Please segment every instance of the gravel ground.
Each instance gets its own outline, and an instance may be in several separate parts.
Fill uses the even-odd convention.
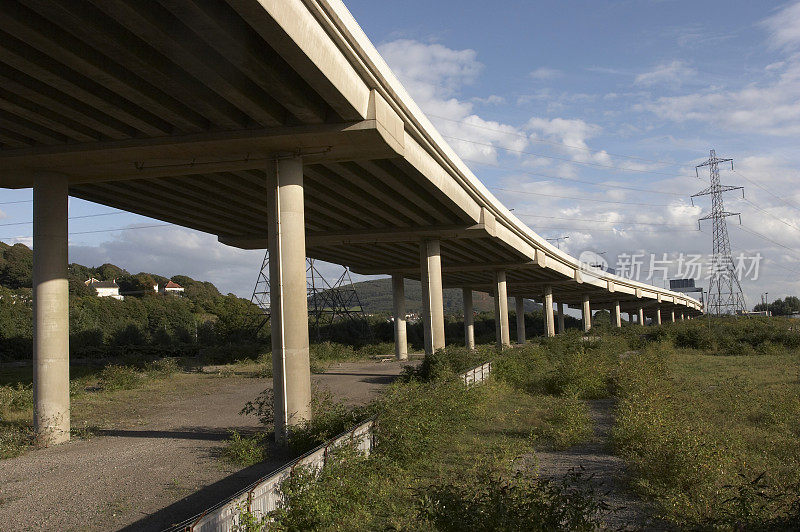
[[[594,435],[590,441],[561,452],[536,452],[540,476],[555,479],[562,478],[571,471],[579,471],[583,468],[582,478],[593,476],[593,480],[597,485],[597,492],[615,511],[606,517],[604,525],[610,530],[669,530],[667,525],[653,518],[654,507],[627,490],[626,481],[626,466],[622,459],[610,453],[609,434],[613,424],[614,399],[588,400],[591,416],[594,426]]]
[[[76,440],[64,445],[32,451],[18,458],[0,461],[0,531],[53,530],[158,530],[189,517],[230,495],[284,463],[285,456],[243,470],[231,466],[216,458],[230,429],[252,432],[257,426],[257,419],[238,415],[243,404],[271,385],[271,379],[198,375],[196,385],[169,402],[154,400],[140,406],[131,404],[123,419],[113,421],[89,439]],[[367,402],[400,373],[403,364],[390,362],[358,362],[335,364],[324,374],[311,376],[318,388],[326,388],[337,398],[353,404]]]

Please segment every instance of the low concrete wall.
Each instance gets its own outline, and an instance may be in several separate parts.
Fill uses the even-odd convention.
[[[207,510],[198,517],[193,518],[170,529],[174,531],[209,532],[231,532],[238,524],[238,517],[245,508],[257,516],[264,516],[278,508],[281,499],[280,486],[283,481],[290,476],[294,468],[301,466],[309,467],[318,470],[325,466],[329,452],[339,446],[350,444],[365,454],[370,454],[374,445],[374,431],[375,419],[372,418],[328,441],[247,487],[231,498]],[[461,380],[468,386],[483,382],[491,374],[492,363],[488,362],[475,367],[460,375]]]

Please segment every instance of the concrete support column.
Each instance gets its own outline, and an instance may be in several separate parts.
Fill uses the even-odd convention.
[[[506,276],[506,272],[502,270],[495,271],[495,290],[494,290],[496,337],[498,347],[505,348],[510,346],[510,341],[508,307]]]
[[[675,315],[675,311],[673,310],[671,310],[671,321],[673,324],[676,320]]]
[[[641,326],[645,325],[645,322],[644,311],[643,307],[639,307],[638,310],[638,321]]]
[[[558,333],[560,334],[565,331],[565,324],[564,307],[563,303],[557,303],[558,321]]]
[[[473,294],[473,293],[471,288],[463,288],[462,291],[464,312],[465,344],[466,347],[471,350],[475,349],[474,326]]]
[[[620,301],[616,300],[614,304],[613,323],[615,327],[621,327],[621,314]]]
[[[402,275],[392,275],[392,282],[394,321],[395,352],[397,360],[408,360],[405,302],[404,287],[404,279]]]
[[[422,294],[423,304],[423,322],[425,341],[425,354],[432,354],[436,351],[445,347],[443,300],[441,267],[440,242],[436,239],[426,239],[421,242],[420,249]]]
[[[306,272],[303,173],[302,159],[293,157],[275,159],[267,168],[269,269],[270,275],[271,329],[273,368],[273,388],[275,404],[275,432],[276,440],[281,446],[287,443],[291,427],[311,418],[311,400]]]
[[[655,318],[655,323],[656,325],[660,325],[662,324],[661,313],[661,309],[659,308],[656,309]]]
[[[684,314],[682,311],[680,314],[680,319],[682,322],[685,318],[684,319]]]
[[[553,308],[553,303],[552,286],[546,286],[544,290],[544,297],[543,306],[545,325],[545,334],[549,337],[555,336],[555,328]]]
[[[583,324],[583,331],[588,332],[591,328],[591,311],[590,302],[588,294],[583,296],[582,312]]]
[[[524,306],[524,299],[519,296],[515,298],[516,308],[516,317],[517,339],[517,343],[524,345],[526,342],[525,317]]]
[[[69,356],[69,324],[67,271],[68,257],[68,180],[66,176],[51,174],[42,174],[35,177],[33,192],[33,382],[34,408],[34,429],[42,444],[55,444],[68,441],[70,437]]]

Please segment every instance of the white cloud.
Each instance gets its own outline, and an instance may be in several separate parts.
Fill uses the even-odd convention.
[[[563,72],[559,70],[547,67],[539,67],[528,74],[529,78],[539,81],[544,81],[554,79],[559,77],[563,75]]]
[[[781,9],[772,16],[768,18],[760,23],[768,30],[770,44],[775,48],[780,48],[786,50],[796,49],[800,43],[800,2],[795,3],[788,5]]]
[[[412,40],[402,39],[379,45],[379,51],[414,99],[457,153],[466,160],[494,164],[497,160],[497,147],[518,151],[524,149],[527,143],[525,136],[515,127],[495,121],[485,120],[473,112],[473,101],[496,104],[503,101],[500,96],[490,95],[484,100],[475,97],[470,101],[459,99],[461,88],[474,82],[484,66],[476,58],[476,52],[472,50],[454,50],[439,44],[427,44]]]
[[[580,119],[565,119],[561,118],[547,119],[533,117],[525,124],[525,129],[532,132],[532,138],[543,138],[558,141],[563,145],[563,152],[569,155],[573,160],[581,162],[591,162],[603,164],[610,164],[611,160],[608,154],[604,151],[591,152],[585,140],[599,134],[603,130],[600,126],[588,123]]]
[[[753,83],[740,90],[724,91],[710,91],[671,97],[663,97],[651,102],[640,105],[637,109],[648,110],[663,118],[677,122],[694,121],[706,121],[736,132],[753,132],[770,135],[787,136],[800,134],[800,60],[789,64],[775,81],[765,84]]]
[[[96,246],[70,245],[68,260],[89,266],[97,266],[109,262],[136,274],[141,271],[167,276],[184,274],[196,279],[214,282],[222,293],[232,292],[242,297],[249,297],[256,279],[264,252],[260,250],[251,251],[234,248],[219,243],[215,236],[175,226],[161,228],[136,229],[132,227],[115,234],[111,239]]]
[[[676,60],[669,63],[663,63],[655,67],[651,70],[637,75],[634,81],[634,85],[647,87],[656,86],[679,86],[689,79],[696,75],[696,71],[681,61]]]
[[[0,219],[6,218],[7,216],[7,215],[4,211],[0,210]]]

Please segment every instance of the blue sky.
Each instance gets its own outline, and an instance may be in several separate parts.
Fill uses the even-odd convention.
[[[698,233],[695,219],[710,205],[707,199],[692,207],[688,196],[707,185],[694,177],[694,168],[714,147],[720,156],[735,158],[736,172],[722,171],[723,183],[745,186],[747,201],[726,195],[726,208],[744,215],[741,229],[732,218],[729,230],[734,254],[762,254],[758,280],[745,280],[742,284],[751,307],[765,291],[771,298],[800,293],[800,150],[800,2],[587,1],[510,2],[350,0],[346,4],[419,105],[479,178],[528,225],[545,237],[569,236],[564,248],[575,255],[588,250],[604,253],[613,267],[625,255],[676,259],[679,255],[711,252],[710,222]],[[71,260],[86,263],[114,262],[135,271],[144,270],[168,275],[184,273],[216,282],[223,290],[249,296],[261,258],[259,252],[243,252],[217,245],[210,236],[170,227],[71,236]],[[71,220],[72,232],[159,223],[130,214]],[[2,204],[31,197],[29,190],[0,193],[1,224],[30,220],[30,204]],[[111,209],[72,199],[71,216],[102,213]],[[30,226],[0,226],[0,237],[30,235]]]

